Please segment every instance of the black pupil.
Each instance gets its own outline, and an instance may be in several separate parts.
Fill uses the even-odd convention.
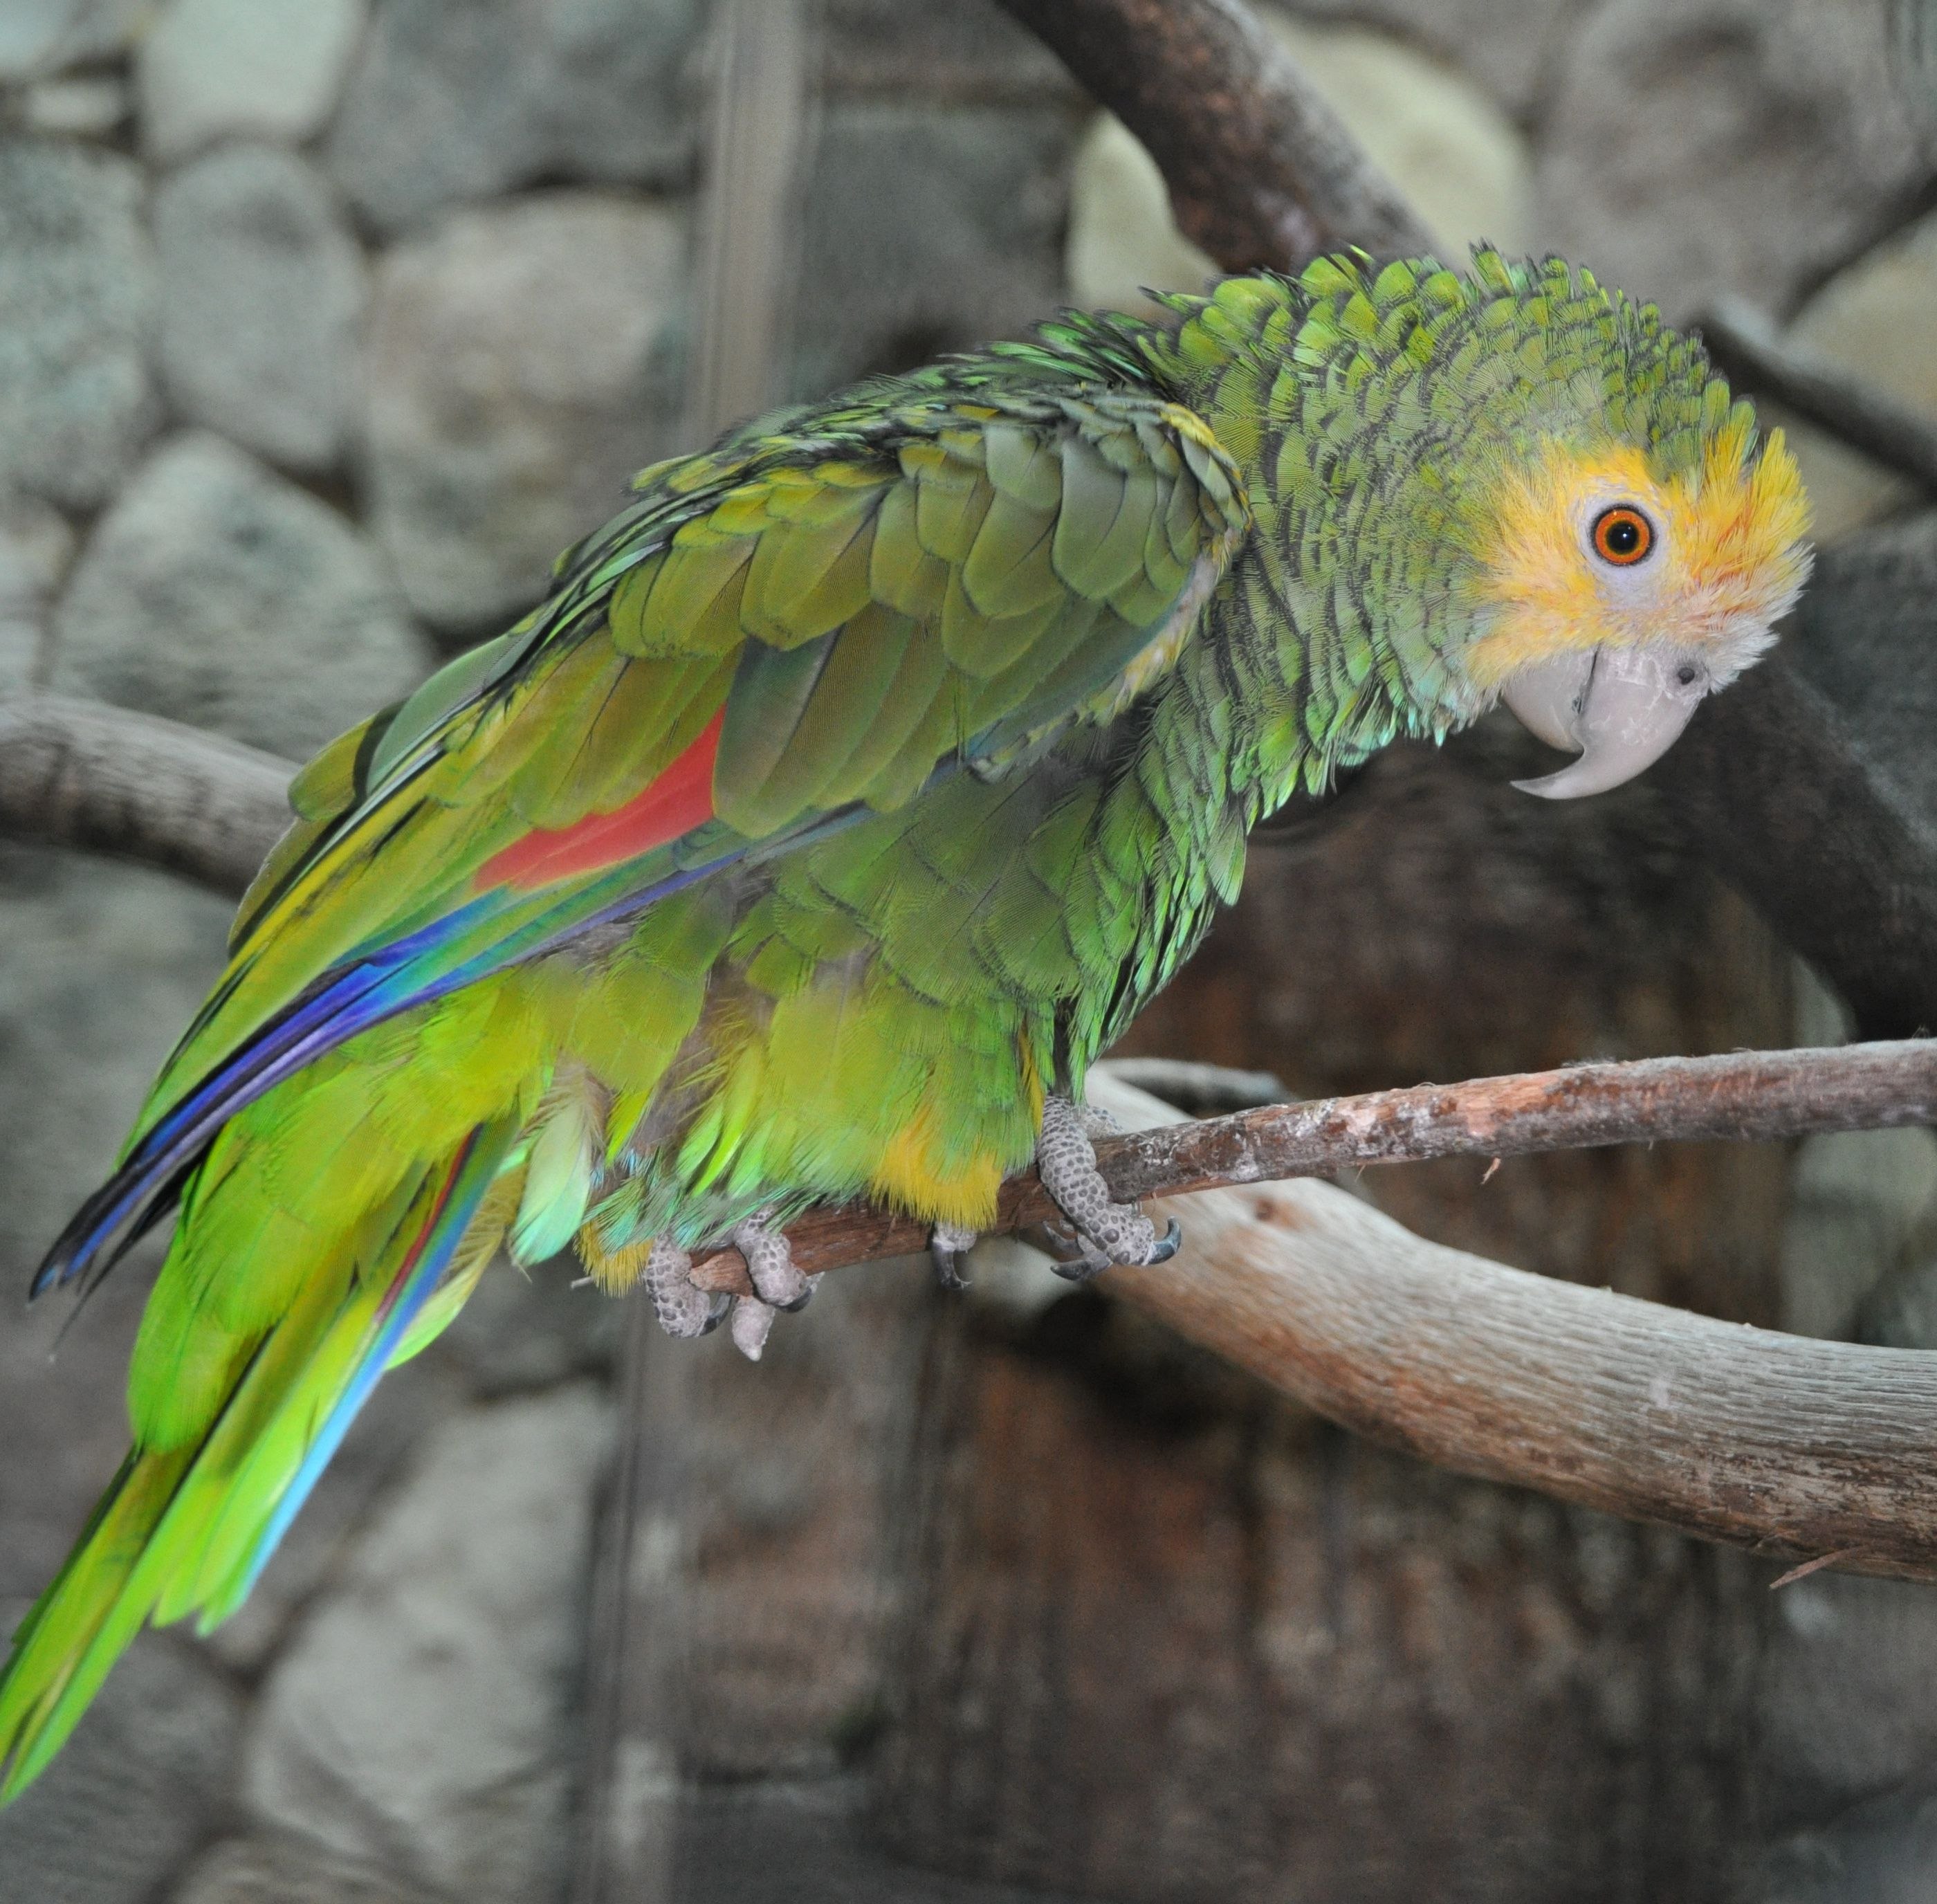
[[[1622,517],[1608,524],[1604,532],[1605,544],[1612,553],[1619,555],[1631,554],[1638,547],[1641,538],[1638,524],[1632,517]]]

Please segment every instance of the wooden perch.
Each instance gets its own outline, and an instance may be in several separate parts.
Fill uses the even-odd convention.
[[[1115,1197],[1126,1201],[1345,1172],[1368,1165],[1463,1157],[1488,1159],[1634,1141],[1768,1140],[1825,1132],[1937,1124],[1937,1039],[1855,1046],[1602,1063],[1259,1108],[1098,1141],[1098,1166]],[[815,1210],[789,1228],[796,1263],[810,1272],[925,1249],[926,1227],[908,1218],[865,1207]],[[1004,1184],[992,1232],[1020,1229],[1055,1218],[1057,1212],[1032,1171]],[[704,1287],[743,1294],[752,1290],[738,1251],[724,1251],[702,1260],[693,1275]]]
[[[1937,1580],[1937,1356],[1784,1336],[1523,1272],[1420,1239],[1350,1195],[1325,1183],[1285,1181],[1187,1191],[1172,1204],[1184,1241],[1170,1263],[1108,1272],[1103,1287],[1338,1423],[1443,1466],[1766,1554],[1875,1575]],[[1508,1155],[1648,1136],[1699,1138],[1937,1121],[1937,1041],[1605,1065],[1264,1109],[1205,1123],[1164,1123],[1099,1146],[1099,1162],[1117,1194],[1417,1157]],[[862,1213],[827,1214],[794,1226],[797,1251],[825,1248],[828,1262],[919,1246],[920,1230]],[[1120,1116],[1143,1122],[1175,1114],[1117,1079],[1093,1093]],[[1050,1213],[1031,1176],[1005,1186],[1002,1226]],[[744,1293],[744,1270],[733,1255],[711,1259],[710,1285]]]

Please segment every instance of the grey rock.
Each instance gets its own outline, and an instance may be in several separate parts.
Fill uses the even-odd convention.
[[[1774,1848],[1742,1895],[1759,1904],[1928,1904],[1937,1890],[1937,1799],[1926,1779],[1917,1787],[1852,1808],[1821,1830],[1795,1835]]]
[[[1539,178],[1538,239],[1679,318],[1724,292],[1741,294],[1775,311],[1786,311],[1806,284],[1852,251],[1908,202],[1932,171],[1930,90],[1903,51],[1901,10],[1884,0],[1802,0],[1778,8],[1755,0],[1611,0],[1573,35],[1551,111]]]
[[[323,180],[302,159],[273,147],[227,146],[168,177],[155,195],[154,229],[161,274],[160,365],[173,405],[189,420],[208,425],[275,461],[303,470],[324,470],[336,461],[350,423],[356,385],[357,333],[367,295],[362,254]]]
[[[0,696],[24,691],[35,683],[41,657],[44,628],[49,602],[71,559],[74,539],[72,529],[57,511],[27,496],[0,496]]]
[[[978,107],[939,111],[922,103],[867,100],[832,106],[825,114],[804,214],[800,256],[812,262],[799,274],[790,387],[793,398],[809,400],[861,374],[908,368],[945,350],[1020,332],[1053,310],[1062,298],[1062,242],[1068,214],[1068,174],[1073,129],[1066,114],[1047,109]]]
[[[1937,1759],[1937,1706],[1927,1694],[1937,1678],[1937,1595],[1913,1583],[1820,1573],[1784,1588],[1774,1596],[1775,1621],[1760,1665],[1758,1781],[1766,1819],[1778,1831],[1814,1825],[1923,1775]]]
[[[474,1904],[523,1904],[554,1893],[568,1856],[565,1815],[573,1755],[570,1722],[583,1636],[593,1502],[611,1437],[610,1411],[596,1390],[583,1385],[466,1413],[438,1430],[362,1543],[341,1587],[305,1621],[264,1687],[245,1771],[250,1800],[265,1821]]]
[[[431,237],[394,247],[379,267],[370,328],[365,434],[371,514],[414,608],[440,629],[472,632],[520,608],[541,593],[554,556],[613,513],[631,474],[663,450],[665,417],[675,399],[666,363],[684,292],[685,245],[681,222],[664,209],[604,193],[557,193],[454,216]]]
[[[145,0],[9,0],[0,10],[0,81],[43,77],[82,61],[111,57],[123,50],[146,11]]]
[[[189,432],[159,447],[95,530],[57,611],[51,685],[219,730],[259,747],[301,759],[355,720],[405,693],[423,675],[429,659],[365,541],[334,511],[218,438]]]
[[[86,508],[107,499],[157,419],[147,365],[153,320],[156,290],[152,254],[141,223],[143,181],[138,168],[117,155],[60,141],[15,137],[0,144],[0,487],[20,487],[59,503]]]
[[[11,847],[0,853],[0,1287],[16,1293],[73,1208],[105,1173],[157,1066],[220,967],[229,905],[153,871]],[[144,1284],[142,1263],[135,1261],[111,1276],[53,1353],[68,1306],[53,1299],[24,1310],[16,1296],[0,1309],[0,1632],[6,1631],[58,1566],[126,1449],[128,1426],[120,1395]]]
[[[136,1642],[111,1677],[59,1757],[15,1805],[0,1815],[0,1904],[146,1904],[208,1834],[226,1808],[241,1717],[241,1701],[225,1678],[189,1645],[168,1635],[147,1635]]]
[[[449,1904],[446,1894],[423,1890],[361,1862],[343,1860],[305,1841],[278,1835],[226,1840],[198,1861],[179,1887],[171,1893],[168,1904]]]
[[[136,65],[143,146],[152,159],[168,162],[226,136],[259,136],[300,143],[322,129],[337,102],[365,25],[368,0],[171,0],[138,44]]]
[[[393,0],[378,13],[328,144],[331,165],[360,210],[383,231],[401,231],[456,201],[480,199],[545,178],[663,186],[684,177],[693,150],[693,119],[681,74],[697,39],[702,11],[697,0]]]
[[[1524,116],[1533,109],[1549,70],[1591,0],[1293,0],[1289,11],[1312,20],[1346,20],[1384,28],[1408,41],[1422,44],[1463,70],[1513,114]]]
[[[45,80],[28,89],[21,102],[21,118],[26,128],[36,132],[95,138],[108,138],[125,121],[129,108],[127,88],[117,77],[83,77]]]

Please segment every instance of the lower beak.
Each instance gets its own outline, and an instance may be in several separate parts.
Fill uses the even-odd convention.
[[[1559,748],[1578,750],[1581,758],[1549,776],[1512,783],[1519,790],[1551,799],[1597,794],[1625,783],[1654,763],[1678,738],[1711,683],[1706,666],[1682,653],[1662,647],[1604,646],[1561,656],[1521,669],[1502,688],[1501,699],[1537,737]]]

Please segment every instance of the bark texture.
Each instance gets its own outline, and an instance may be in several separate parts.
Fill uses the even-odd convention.
[[[0,700],[0,837],[108,853],[157,866],[226,893],[240,893],[292,817],[286,795],[293,767],[275,756],[214,734],[96,703],[32,694]]]

